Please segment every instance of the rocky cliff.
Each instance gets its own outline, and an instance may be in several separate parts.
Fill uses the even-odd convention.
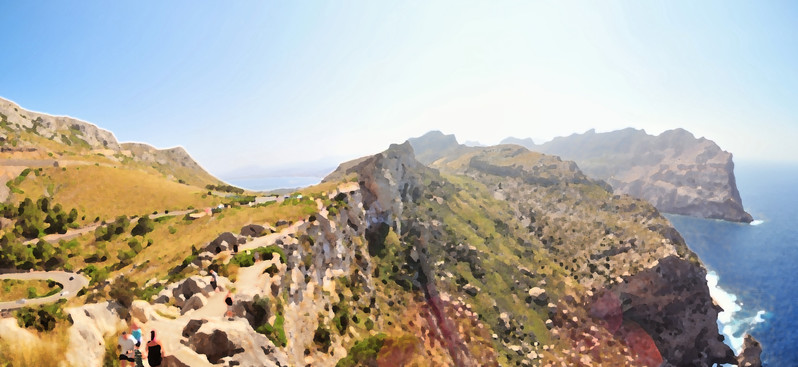
[[[587,175],[607,181],[616,192],[629,194],[647,200],[663,212],[739,222],[751,222],[753,217],[744,210],[736,184],[732,154],[723,150],[712,141],[704,138],[696,138],[690,133],[682,129],[669,130],[657,136],[648,135],[643,130],[628,129],[598,134],[593,129],[585,133],[558,138],[530,149],[575,161]]]
[[[716,323],[717,311],[709,295],[703,268],[675,230],[647,203],[624,196],[611,195],[601,183],[590,180],[573,163],[510,146],[468,149],[465,154],[446,157],[427,156],[440,171],[425,168],[415,161],[411,147],[407,142],[331,176],[358,175],[364,203],[371,216],[366,232],[370,252],[377,267],[389,271],[388,278],[408,291],[418,290],[432,314],[431,326],[438,330],[447,360],[456,365],[486,365],[479,362],[493,360],[502,365],[531,365],[549,362],[573,365],[709,365],[734,361],[733,352],[721,342]],[[451,299],[479,316],[493,334],[489,348],[473,344],[479,335],[460,326],[462,314],[446,311]],[[601,312],[600,293],[618,299],[616,312]],[[389,250],[381,240],[391,231],[400,239]]]
[[[71,144],[72,140],[76,137],[90,148],[97,149],[109,149],[117,151],[121,148],[112,133],[93,124],[66,116],[54,116],[25,110],[13,102],[0,98],[0,119],[5,130],[19,132],[29,132],[51,140]]]

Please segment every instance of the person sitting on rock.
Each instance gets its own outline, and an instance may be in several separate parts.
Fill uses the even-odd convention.
[[[162,347],[159,341],[156,337],[156,331],[151,329],[151,336],[150,341],[146,343],[147,349],[147,359],[150,367],[156,367],[160,366],[164,358],[164,352]]]
[[[225,302],[227,306],[227,310],[225,314],[228,318],[232,319],[233,315],[233,307],[232,293],[228,292],[225,298]]]
[[[135,347],[136,342],[134,338],[125,331],[123,331],[118,341],[120,352],[119,358],[121,367],[129,366],[128,362],[135,362],[133,350]]]

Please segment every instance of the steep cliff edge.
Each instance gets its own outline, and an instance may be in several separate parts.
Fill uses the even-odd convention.
[[[420,165],[413,157],[413,150],[407,142],[374,157],[343,166],[329,178],[356,176],[370,219],[366,232],[370,252],[382,277],[408,291],[421,293],[432,316],[427,326],[434,327],[446,352],[445,359],[457,365],[480,365],[478,355],[493,355],[499,365],[533,365],[551,362],[572,365],[697,365],[732,362],[735,358],[718,333],[717,314],[706,285],[703,268],[675,230],[651,205],[639,200],[609,193],[602,182],[591,181],[573,163],[512,146],[466,149],[463,154],[443,157],[427,156],[435,170]],[[468,343],[476,336],[461,327],[462,313],[451,314],[445,306],[452,298],[474,313],[493,332],[493,351]],[[617,299],[617,310],[601,306],[607,299]],[[389,233],[395,233],[399,241],[390,246],[385,245]]]
[[[731,153],[722,150],[713,141],[703,138],[696,139],[692,134],[682,129],[669,130],[657,136],[647,135],[644,130],[628,129],[598,134],[593,130],[580,134],[557,138],[549,142],[529,148],[543,153],[557,155],[576,162],[588,176],[607,181],[616,192],[624,193],[647,200],[663,212],[748,223],[754,219],[743,208],[742,201],[736,185],[733,162]]]

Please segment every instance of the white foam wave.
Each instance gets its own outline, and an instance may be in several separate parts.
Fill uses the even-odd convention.
[[[762,225],[760,224],[764,223],[764,220],[753,220],[750,224],[750,225],[755,226]]]
[[[760,309],[754,316],[746,317],[743,313],[743,304],[737,300],[737,296],[725,290],[718,286],[719,277],[715,272],[711,271],[706,275],[707,282],[711,296],[715,301],[724,310],[718,314],[718,321],[721,332],[725,335],[727,344],[738,354],[741,353],[744,335],[752,330],[756,324],[765,322],[766,311]]]

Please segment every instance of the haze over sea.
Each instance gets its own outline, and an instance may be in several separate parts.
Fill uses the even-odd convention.
[[[746,209],[756,220],[750,225],[672,215],[667,216],[678,231],[682,234],[690,248],[697,253],[710,272],[708,280],[713,297],[725,310],[719,317],[722,331],[726,338],[726,342],[738,351],[742,341],[743,334],[747,332],[755,336],[763,345],[763,363],[769,366],[798,366],[798,306],[798,283],[795,278],[798,273],[798,227],[795,222],[798,217],[798,196],[795,191],[798,186],[798,165],[746,162],[735,166],[736,181]]]

